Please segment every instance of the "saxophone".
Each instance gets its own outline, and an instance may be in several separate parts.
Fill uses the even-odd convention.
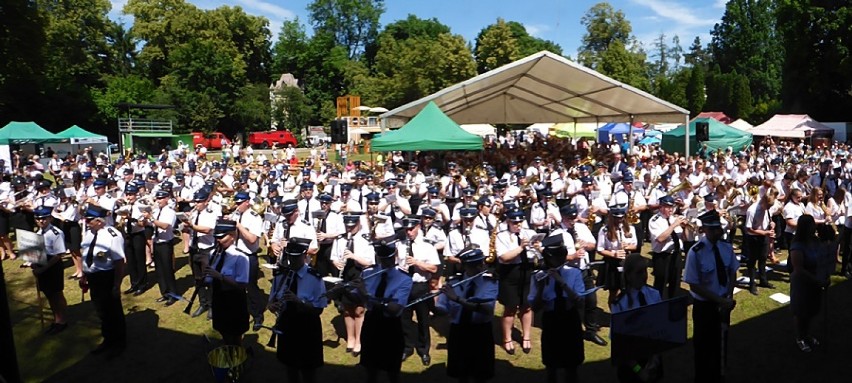
[[[638,214],[633,209],[634,205],[634,201],[632,194],[628,194],[629,200],[628,199],[627,213],[626,220],[629,225],[636,225],[640,223],[640,218]]]
[[[488,264],[493,264],[496,260],[496,256],[497,258],[495,243],[496,245],[496,237],[498,233],[499,229],[499,222],[494,228],[491,233],[489,240],[489,252],[484,261]]]

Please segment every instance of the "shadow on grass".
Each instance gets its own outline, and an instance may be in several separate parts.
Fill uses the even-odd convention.
[[[87,353],[100,341],[99,323],[89,298],[82,305],[75,281],[65,281],[71,327],[57,336],[43,336],[38,322],[40,314],[34,296],[34,281],[28,270],[6,269],[8,286],[12,296],[13,323],[22,377],[28,382],[82,382],[115,380],[125,382],[213,382],[212,376],[205,357],[210,347],[202,334],[219,337],[202,318],[193,319],[191,327],[183,314],[163,312],[148,307],[151,295],[141,298],[123,298],[128,328],[128,348],[122,356],[108,361],[102,356],[91,356]],[[731,328],[728,365],[728,382],[844,382],[845,363],[852,352],[852,304],[852,282],[843,281],[832,287],[829,293],[829,317],[827,323],[821,314],[816,317],[811,329],[822,345],[809,355],[798,352],[793,341],[793,325],[789,305],[779,306],[767,301],[770,310],[759,316],[740,322]],[[357,358],[344,354],[338,336],[343,334],[341,319],[330,305],[324,317],[332,322],[324,321],[326,364],[319,373],[319,381],[363,382],[365,371],[356,365]],[[518,343],[516,356],[508,356],[498,344],[495,351],[497,356],[495,382],[538,382],[546,379],[540,360],[540,333],[533,329],[533,352],[529,355],[522,354]],[[446,355],[444,335],[448,328],[446,317],[437,317],[433,322],[433,366],[423,367],[415,357],[403,363],[403,382],[447,382],[445,366]],[[269,333],[247,333],[244,344],[252,346],[254,354],[245,382],[284,382],[284,368],[275,357],[274,350],[265,348]],[[684,346],[664,353],[665,382],[689,382],[693,380],[693,350],[691,341]],[[609,359],[586,362],[579,370],[581,382],[614,382],[615,374]],[[609,351],[586,342],[587,355]],[[499,318],[495,318],[495,345],[500,341]],[[44,316],[50,321],[49,311],[45,305]]]

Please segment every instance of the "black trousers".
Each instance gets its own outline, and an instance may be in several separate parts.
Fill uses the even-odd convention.
[[[775,242],[775,248],[779,250],[788,249],[785,237],[781,234],[785,232],[786,224],[786,220],[779,214],[772,217],[772,218],[775,223],[775,231],[776,235]]]
[[[419,355],[428,355],[431,344],[430,334],[429,301],[424,301],[404,310],[402,320],[405,342],[405,351],[415,349]],[[409,302],[413,301],[430,292],[428,282],[417,282],[412,285]],[[417,324],[413,320],[413,314],[417,315]]]
[[[850,246],[852,246],[852,229],[848,228],[844,226],[840,226],[839,229],[840,233],[839,238],[839,246],[841,258],[841,273],[844,273],[849,270],[850,264]]]
[[[142,290],[146,289],[148,284],[147,276],[146,255],[146,242],[144,230],[139,232],[130,234],[126,239],[124,248],[127,266],[127,271],[130,278],[130,282],[131,288]]]
[[[97,315],[101,321],[101,331],[104,339],[104,343],[110,346],[122,346],[126,344],[126,323],[119,292],[115,288],[115,270],[109,270],[86,274],[86,278],[91,292],[91,298],[96,310]]]
[[[722,367],[727,358],[727,331],[723,331],[730,323],[730,313],[721,313],[717,304],[711,302],[695,300],[693,308],[694,334],[693,338],[695,354],[694,360],[695,366],[695,383],[712,383],[721,382],[723,376]]]
[[[761,283],[765,283],[767,281],[766,272],[766,262],[768,254],[768,246],[767,237],[763,236],[744,235],[744,246],[747,250],[746,255],[748,256],[746,265],[747,275],[750,279],[750,286],[755,284],[755,265],[759,269],[757,270]]]
[[[664,300],[675,296],[680,286],[681,269],[680,260],[680,256],[679,252],[667,253],[659,253],[651,252],[654,280],[653,287],[659,291]]]
[[[257,284],[259,269],[258,258],[256,254],[248,255],[249,263],[249,280],[247,288],[247,293],[248,311],[256,323],[262,323],[263,319],[263,315],[266,307],[266,300],[262,291]]]
[[[204,283],[204,270],[209,264],[210,258],[209,260],[210,254],[215,247],[215,246],[208,249],[190,249],[190,266],[195,283],[195,287],[198,291],[199,304],[205,307],[209,307],[211,302],[211,293],[210,286]]]
[[[320,244],[318,251],[316,255],[316,260],[314,268],[322,277],[330,275],[338,276],[336,274],[337,270],[330,259],[331,252],[333,243],[327,244]]]
[[[161,243],[155,243],[153,249],[153,258],[156,268],[156,275],[161,296],[166,296],[167,293],[172,293],[176,295],[177,291],[172,260],[174,250],[171,241]]]
[[[581,321],[588,331],[589,324],[597,324],[594,319],[594,314],[597,307],[597,299],[596,294],[587,294],[584,298],[578,301],[578,310]],[[595,281],[591,269],[582,270],[583,281],[585,289],[587,290],[595,287]]]

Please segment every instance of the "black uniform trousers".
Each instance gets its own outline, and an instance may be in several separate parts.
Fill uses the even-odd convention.
[[[681,266],[679,252],[659,253],[651,251],[654,280],[653,287],[658,290],[665,300],[675,296],[680,286]]]
[[[156,268],[156,275],[161,296],[165,296],[169,293],[177,294],[176,283],[172,261],[174,249],[170,240],[165,242],[155,243],[153,249],[153,258]]]
[[[722,381],[722,364],[727,358],[727,331],[723,332],[722,327],[730,324],[730,313],[725,314],[721,313],[717,304],[711,302],[695,300],[693,308],[694,334],[693,338],[695,353],[694,361],[695,365],[695,383],[714,383]]]
[[[419,355],[428,355],[431,344],[430,334],[429,301],[424,301],[404,310],[402,318],[405,342],[405,351],[416,350]],[[417,282],[412,284],[409,301],[409,303],[429,293],[430,291],[428,282]],[[417,318],[417,323],[414,323],[413,318],[414,313]]]
[[[596,294],[587,294],[582,299],[577,302],[578,310],[581,321],[585,327],[593,327],[598,324],[595,320],[595,312],[597,308],[597,299]],[[581,270],[585,289],[588,290],[595,287],[595,279],[591,270],[586,268],[585,270]]]
[[[746,267],[747,271],[747,275],[750,279],[750,285],[755,285],[755,266],[758,267],[758,273],[761,283],[765,283],[767,281],[766,270],[766,265],[768,246],[767,237],[763,236],[755,236],[746,234],[744,237],[744,248],[746,249],[747,261]]]
[[[267,301],[257,283],[259,275],[259,266],[257,254],[254,253],[248,256],[249,262],[249,280],[247,288],[247,292],[248,310],[255,323],[262,323]]]
[[[148,283],[147,279],[146,252],[146,244],[145,231],[141,231],[127,235],[124,247],[127,265],[127,271],[130,278],[131,288],[135,290],[146,290]]]
[[[101,321],[101,330],[104,340],[104,344],[111,346],[124,346],[126,343],[126,329],[125,316],[119,294],[115,289],[115,270],[107,270],[86,274],[86,278],[90,289],[92,301],[95,307],[97,315]]]
[[[844,272],[850,271],[850,253],[852,253],[850,250],[850,246],[852,246],[852,229],[845,227],[845,224],[838,227],[840,232],[839,239],[839,247],[841,258],[841,273],[846,273]]]
[[[204,283],[204,270],[209,264],[211,251],[216,247],[214,246],[207,249],[190,248],[190,266],[195,283],[195,287],[198,291],[199,304],[204,307],[210,307],[211,293],[210,286]]]

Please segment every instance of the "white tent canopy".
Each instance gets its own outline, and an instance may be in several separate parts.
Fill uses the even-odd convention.
[[[543,51],[475,77],[380,115],[389,128],[400,125],[412,118],[430,101],[434,101],[451,119],[460,124],[488,123],[493,124],[528,124],[542,122],[630,122],[634,121],[684,123],[688,120],[688,111],[633,87],[619,82],[550,52]]]
[[[788,115],[777,114],[762,124],[754,127],[748,131],[755,136],[766,136],[790,138],[803,138],[820,133],[829,135],[833,134],[834,130],[813,119],[807,115],[796,115],[792,114]]]
[[[468,132],[479,136],[484,137],[488,135],[496,135],[496,129],[493,125],[487,124],[467,124],[465,125],[460,125],[461,128]]]
[[[751,130],[754,126],[748,122],[742,119],[738,119],[727,125],[736,128],[740,130],[747,131]]]

